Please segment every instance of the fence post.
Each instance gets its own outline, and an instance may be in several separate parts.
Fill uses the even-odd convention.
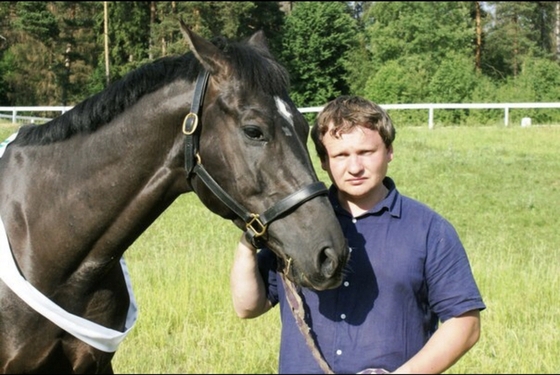
[[[433,121],[434,114],[434,110],[433,106],[429,106],[429,129],[433,129],[434,125],[434,119]]]

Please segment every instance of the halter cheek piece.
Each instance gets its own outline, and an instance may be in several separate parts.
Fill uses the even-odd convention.
[[[294,208],[319,195],[324,195],[328,193],[328,189],[323,182],[317,181],[287,196],[261,214],[249,212],[224,191],[203,166],[198,152],[200,132],[199,119],[201,117],[202,105],[209,77],[209,73],[203,69],[198,75],[190,112],[183,121],[183,132],[185,136],[185,169],[187,173],[187,179],[192,179],[193,175],[197,175],[214,194],[246,223],[246,231],[247,239],[257,248],[261,248],[264,244],[263,237],[266,233],[268,224]]]

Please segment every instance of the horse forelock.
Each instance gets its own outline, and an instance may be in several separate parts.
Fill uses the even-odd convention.
[[[289,76],[287,71],[272,55],[267,49],[259,48],[253,45],[241,42],[226,42],[223,46],[219,45],[229,61],[237,79],[245,85],[253,92],[263,92],[275,96],[284,96],[289,90]]]

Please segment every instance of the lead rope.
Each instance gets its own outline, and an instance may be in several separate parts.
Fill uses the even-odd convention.
[[[303,335],[306,343],[310,349],[315,359],[325,374],[335,374],[318,349],[315,342],[310,333],[310,328],[305,321],[303,304],[302,300],[293,283],[285,277],[284,272],[279,272],[284,283],[286,291],[286,297],[299,329]],[[288,266],[289,268],[289,261]]]

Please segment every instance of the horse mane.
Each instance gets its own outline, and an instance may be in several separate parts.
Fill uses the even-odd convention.
[[[109,122],[139,100],[143,96],[169,84],[179,78],[194,81],[202,67],[191,51],[183,55],[163,57],[142,66],[130,72],[98,93],[93,95],[76,105],[72,109],[42,125],[27,124],[20,127],[17,138],[13,142],[21,145],[43,145],[62,141],[80,133],[85,134],[92,133]],[[283,95],[289,90],[289,80],[287,71],[274,58],[268,49],[252,46],[244,42],[234,42],[222,37],[217,37],[211,40],[225,54],[232,65],[235,73],[240,81],[250,83],[250,89],[259,92],[267,92],[273,95]]]

